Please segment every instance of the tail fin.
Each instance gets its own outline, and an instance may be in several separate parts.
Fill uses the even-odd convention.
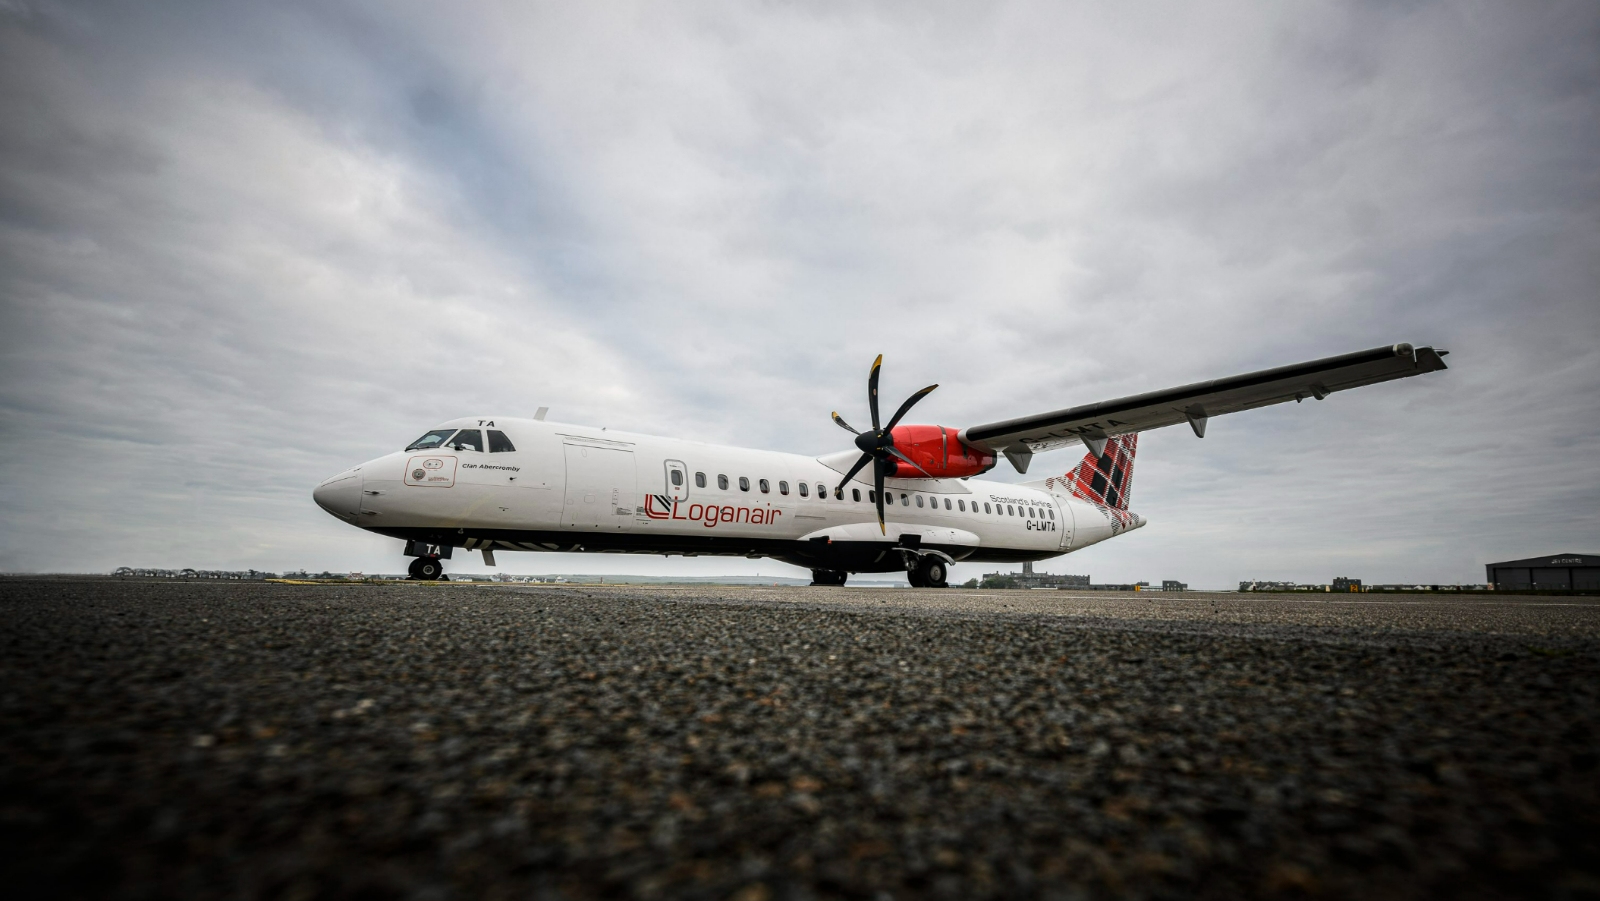
[[[1108,438],[1103,454],[1098,457],[1091,451],[1067,474],[1045,480],[1048,488],[1063,487],[1074,496],[1098,505],[1123,510],[1128,508],[1138,433]]]

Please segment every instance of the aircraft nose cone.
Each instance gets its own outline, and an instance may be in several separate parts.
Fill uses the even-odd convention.
[[[331,515],[350,523],[356,522],[359,516],[362,486],[362,475],[356,470],[348,470],[326,480],[313,490],[313,497],[316,503]]]

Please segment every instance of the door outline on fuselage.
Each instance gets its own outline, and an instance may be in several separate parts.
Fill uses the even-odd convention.
[[[1049,499],[1055,507],[1060,521],[1059,527],[1061,532],[1057,550],[1064,553],[1070,549],[1075,521],[1069,504],[1060,498],[1050,494]]]
[[[561,518],[562,527],[571,530],[627,531],[632,529],[637,490],[633,448],[600,445],[571,440],[562,442],[565,467],[565,495]]]
[[[665,496],[671,500],[677,502],[687,501],[689,494],[689,474],[685,463],[681,460],[669,459],[664,462],[664,478]],[[679,484],[673,484],[672,475],[675,471],[680,475]]]

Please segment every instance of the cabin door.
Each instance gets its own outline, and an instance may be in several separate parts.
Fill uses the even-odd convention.
[[[670,500],[681,502],[687,500],[689,496],[688,472],[684,463],[676,460],[669,460],[664,463],[666,480],[665,485],[666,495]]]

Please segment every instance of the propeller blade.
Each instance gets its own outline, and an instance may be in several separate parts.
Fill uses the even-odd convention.
[[[876,508],[881,534],[886,535],[885,516],[884,510],[885,506],[885,490],[884,485],[886,461],[881,458],[874,458],[875,462],[874,470],[874,477],[876,501]]]
[[[840,491],[866,464],[874,459],[873,455],[863,453],[856,463],[848,472],[840,483],[836,492]]]
[[[882,430],[891,431],[904,415],[919,401],[939,386],[935,384],[920,390],[907,399],[901,406],[894,416]]]
[[[834,422],[851,433],[859,435],[860,433],[843,420],[841,416],[837,412],[833,412],[831,416]]]
[[[932,478],[931,474],[917,464],[912,460],[897,449],[892,447],[887,448],[889,453],[902,460],[924,473],[928,477]]]
[[[880,426],[878,398],[878,387],[880,370],[883,357],[879,354],[870,371],[868,384],[869,394],[869,403],[873,428],[875,432],[880,430]]]

